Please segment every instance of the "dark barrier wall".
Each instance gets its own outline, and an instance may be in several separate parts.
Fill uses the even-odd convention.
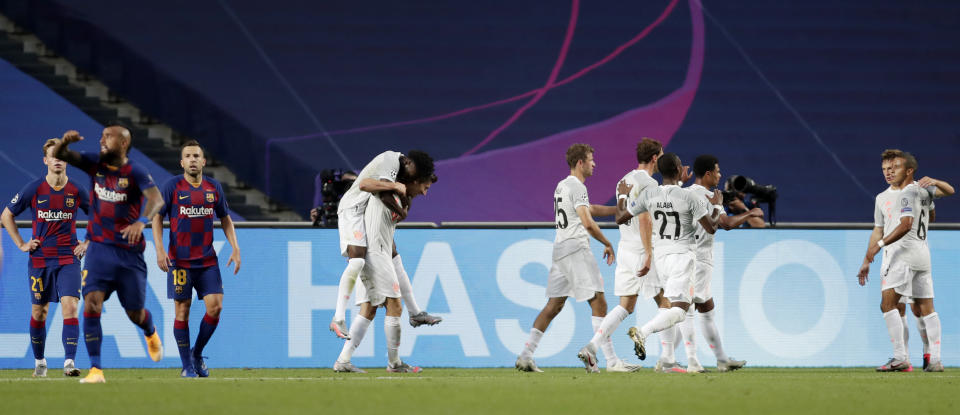
[[[323,168],[359,168],[381,150],[422,148],[437,156],[440,182],[412,216],[417,220],[551,220],[551,190],[567,174],[562,152],[571,142],[588,142],[597,148],[597,172],[587,183],[593,202],[610,201],[617,179],[636,164],[632,148],[641,136],[658,138],[687,162],[703,152],[719,156],[723,174],[744,174],[779,187],[778,217],[785,221],[870,221],[874,195],[886,187],[879,173],[879,152],[894,146],[915,152],[920,162],[920,174],[960,181],[949,167],[960,149],[955,120],[960,119],[960,86],[955,72],[960,56],[952,45],[960,4],[948,0],[908,3],[896,0],[778,1],[753,4],[691,0],[552,2],[525,0],[474,2],[425,1],[414,4],[373,0],[368,2],[154,1],[120,3],[104,0],[0,0],[0,11],[32,31],[57,51],[151,114],[197,138],[248,182],[304,213],[314,200],[314,177]],[[960,214],[945,201],[937,215],[943,220],[960,221]]]

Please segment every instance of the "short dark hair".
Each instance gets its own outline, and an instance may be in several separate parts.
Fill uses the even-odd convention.
[[[662,150],[662,144],[654,139],[644,138],[639,142],[637,143],[636,150],[637,159],[638,163],[647,163],[651,162],[653,157],[660,154]]]
[[[410,150],[405,156],[412,161],[416,170],[416,175],[412,179],[416,181],[422,181],[430,178],[434,175],[435,169],[433,158],[425,152],[418,150]]]
[[[681,162],[678,156],[674,153],[666,153],[658,159],[658,170],[664,178],[674,179],[678,178]]]
[[[566,161],[571,169],[575,167],[579,161],[586,161],[590,154],[594,153],[594,150],[589,144],[575,143],[568,148],[566,152]]]
[[[186,141],[180,146],[180,153],[182,154],[183,150],[187,147],[190,147],[195,146],[200,148],[201,152],[201,153],[205,158],[205,151],[198,141],[194,139],[190,139]]]
[[[695,160],[693,167],[695,176],[701,179],[708,171],[713,171],[718,163],[718,159],[712,155],[705,154],[697,157]]]
[[[883,152],[881,156],[883,161],[892,160],[898,158],[904,158],[904,167],[909,169],[913,169],[915,173],[918,168],[918,163],[915,157],[911,153],[902,151],[898,149],[888,149]]]

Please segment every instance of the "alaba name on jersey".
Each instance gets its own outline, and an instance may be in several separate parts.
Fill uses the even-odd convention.
[[[91,202],[93,217],[88,226],[90,241],[107,244],[142,252],[146,246],[142,237],[137,244],[131,244],[122,236],[121,231],[140,219],[141,214],[143,191],[157,186],[146,169],[130,160],[120,168],[101,162],[99,153],[81,153],[79,167],[89,175],[92,183]]]
[[[369,194],[369,197],[364,214],[364,223],[367,231],[368,245],[368,249],[375,250],[391,256],[393,249],[393,242],[398,216],[387,207],[382,201],[377,194]]]
[[[695,220],[694,225],[696,228],[694,238],[696,242],[695,251],[697,260],[703,262],[712,262],[713,256],[713,247],[714,235],[707,232],[699,222]],[[713,195],[712,191],[698,184],[693,184],[686,189],[696,195],[702,196],[705,198]],[[722,213],[724,208],[720,205],[710,205],[708,201],[708,213],[712,215],[714,211],[718,210]]]
[[[338,206],[338,213],[352,209],[363,210],[370,199],[368,193],[359,189],[360,183],[365,179],[370,178],[376,180],[384,180],[395,182],[397,178],[400,167],[400,157],[404,155],[399,152],[391,151],[387,151],[378,155],[365,166],[360,172],[354,182],[341,199]]]
[[[877,195],[875,207],[875,227],[883,227],[883,234],[888,235],[898,226],[902,217],[909,216],[914,217],[911,229],[897,241],[884,247],[882,267],[885,269],[895,262],[904,261],[914,270],[930,270],[930,254],[926,239],[931,209],[933,205],[933,188],[921,188],[914,182],[900,189],[889,188]]]
[[[589,249],[589,235],[583,225],[577,212],[577,208],[581,206],[590,207],[587,189],[583,182],[571,175],[558,183],[554,193],[554,203],[556,235],[554,245],[555,256],[562,257],[584,247]]]
[[[650,176],[645,170],[632,170],[625,175],[622,179],[626,184],[632,186],[628,199],[634,199],[644,190],[649,187],[654,187],[658,186],[657,181]],[[623,224],[619,225],[620,235],[620,244],[627,244],[637,249],[643,250],[642,239],[639,229],[638,222],[633,218]]]
[[[214,217],[222,218],[228,214],[227,202],[220,184],[214,179],[203,176],[199,186],[194,186],[182,175],[178,175],[165,182],[161,188],[164,205],[160,212],[160,216],[169,216],[170,224],[170,240],[168,252],[169,257],[177,268],[201,268],[218,265],[217,255],[213,247]]]
[[[31,267],[37,268],[78,263],[73,252],[78,242],[76,235],[76,218],[79,209],[89,214],[89,195],[85,189],[69,180],[59,189],[49,185],[44,177],[29,183],[13,197],[7,207],[15,217],[28,208],[32,209],[32,238],[40,241],[39,248],[30,253]]]
[[[634,199],[630,199],[627,207],[629,212],[635,216],[644,212],[650,212],[653,223],[652,227],[654,252],[656,256],[670,254],[692,252],[695,247],[695,223],[708,214],[708,200],[676,185],[662,185],[660,186],[647,188]]]

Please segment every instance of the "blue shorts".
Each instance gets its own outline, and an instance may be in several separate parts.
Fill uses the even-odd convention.
[[[79,298],[81,293],[81,275],[79,263],[64,265],[50,266],[43,268],[38,268],[28,267],[28,271],[30,279],[30,284],[31,300],[32,304],[43,305],[52,302],[59,302],[60,297],[71,296]]]
[[[111,294],[116,291],[122,307],[126,310],[139,310],[144,308],[146,290],[147,272],[142,252],[133,251],[110,245],[95,242],[91,242],[87,251],[82,276],[82,290],[85,297],[89,292],[101,291],[105,293],[104,301],[110,298]]]
[[[172,268],[168,273],[168,289],[167,294],[168,298],[180,301],[191,299],[193,289],[196,290],[198,299],[202,299],[209,294],[223,294],[222,280],[219,266],[211,266],[203,268]]]

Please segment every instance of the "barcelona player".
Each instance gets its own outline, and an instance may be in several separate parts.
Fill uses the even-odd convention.
[[[201,174],[206,162],[203,150],[197,141],[191,139],[181,147],[181,165],[184,170],[184,175],[173,177],[160,187],[165,207],[152,220],[153,236],[157,252],[157,261],[159,268],[168,273],[168,297],[175,300],[174,333],[182,363],[181,377],[206,377],[210,375],[202,356],[203,349],[217,327],[222,308],[223,290],[217,255],[213,246],[214,215],[221,220],[223,231],[233,249],[227,265],[234,264],[234,275],[240,270],[240,251],[234,226],[227,209],[227,202],[220,184],[215,180]],[[191,349],[188,322],[194,288],[198,298],[204,301],[206,312],[201,323],[195,345]],[[162,239],[162,223],[164,215],[170,219],[170,240],[168,253],[164,249]]]
[[[79,376],[80,370],[76,368],[75,360],[79,335],[78,309],[81,279],[79,261],[86,249],[87,242],[79,243],[76,236],[76,217],[79,209],[89,214],[89,195],[83,187],[67,178],[66,163],[52,156],[52,149],[59,140],[50,138],[42,147],[47,173],[44,178],[32,181],[14,196],[2,213],[2,222],[18,249],[31,255],[28,268],[32,304],[30,326],[31,343],[35,359],[34,377],[47,377],[47,364],[44,354],[46,335],[45,325],[50,302],[60,302],[63,319],[62,341],[65,353],[64,376]],[[32,238],[25,242],[20,236],[14,218],[28,208],[32,210]]]
[[[105,383],[101,363],[102,329],[100,319],[103,304],[114,291],[131,322],[143,330],[151,360],[158,361],[162,358],[162,344],[150,313],[145,307],[147,272],[143,257],[145,243],[142,237],[145,222],[139,220],[141,213],[148,218],[158,213],[164,204],[153,179],[144,168],[127,158],[131,145],[131,134],[127,128],[118,124],[112,124],[103,129],[99,153],[72,151],[68,146],[83,139],[76,130],[67,131],[60,142],[53,147],[53,156],[77,167],[87,173],[92,179],[91,203],[93,215],[88,227],[90,243],[81,277],[81,285],[84,298],[84,319],[83,328],[86,346],[91,362],[91,369],[81,383]]]

